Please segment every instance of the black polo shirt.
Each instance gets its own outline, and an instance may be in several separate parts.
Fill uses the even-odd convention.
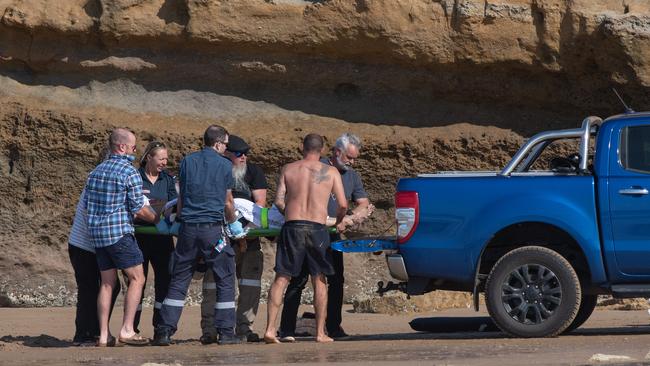
[[[143,184],[143,191],[148,191],[150,192],[145,194],[148,198],[166,202],[174,199],[178,196],[175,187],[175,178],[165,171],[161,171],[158,178],[155,183],[151,183],[146,174],[144,167],[140,167],[138,170],[142,178]]]
[[[262,169],[258,165],[251,163],[247,163],[246,172],[244,179],[245,186],[238,186],[235,181],[234,186],[232,192],[234,198],[241,198],[249,200],[254,201],[252,193],[253,190],[264,189],[268,189],[268,184],[264,173]]]

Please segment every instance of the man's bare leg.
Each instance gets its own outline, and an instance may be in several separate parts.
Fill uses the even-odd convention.
[[[312,276],[312,282],[314,290],[314,303],[316,323],[316,328],[317,332],[316,339],[317,342],[333,342],[334,340],[326,335],[325,330],[325,324],[327,313],[327,286],[325,277],[322,273],[316,276]]]
[[[113,289],[116,285],[117,277],[117,273],[116,269],[110,269],[105,271],[100,271],[101,281],[97,302],[97,307],[100,330],[100,334],[98,343],[102,344],[106,344],[110,336],[109,319]]]
[[[124,309],[124,313],[122,327],[119,334],[120,338],[129,338],[136,334],[133,328],[133,324],[135,315],[142,293],[145,280],[142,266],[141,264],[123,270],[129,279],[129,283],[125,298]]]
[[[268,307],[267,316],[267,327],[264,336],[264,341],[267,343],[280,343],[276,336],[276,322],[279,309],[282,304],[283,296],[290,279],[287,275],[276,274],[275,279],[269,290],[267,309]]]

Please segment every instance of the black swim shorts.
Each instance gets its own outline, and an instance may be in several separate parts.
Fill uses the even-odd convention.
[[[328,249],[330,245],[330,240],[328,231],[325,225],[309,221],[297,220],[285,222],[282,227],[277,247],[276,256],[275,272],[279,274],[296,277],[300,274],[304,263],[306,260],[309,273],[313,276],[321,274],[326,275],[334,275],[334,270],[332,263],[331,253]]]

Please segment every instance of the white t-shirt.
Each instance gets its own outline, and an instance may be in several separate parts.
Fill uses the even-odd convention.
[[[235,208],[243,218],[249,221],[248,228],[262,228],[265,218],[269,228],[274,229],[280,229],[284,223],[284,217],[274,204],[270,209],[265,210],[260,206],[249,200],[238,198],[234,198],[234,204]],[[264,212],[266,212],[267,217],[263,218]]]

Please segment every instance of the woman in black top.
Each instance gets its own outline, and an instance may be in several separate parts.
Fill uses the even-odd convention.
[[[143,183],[143,194],[148,197],[151,205],[159,209],[165,203],[176,198],[178,194],[175,185],[175,179],[165,171],[168,159],[167,148],[162,142],[154,141],[148,144],[141,160],[139,170]],[[155,329],[159,321],[159,311],[166,296],[171,278],[169,270],[169,262],[174,249],[172,236],[145,234],[135,234],[136,238],[144,258],[145,287],[150,262],[154,272],[155,292],[154,314],[152,322]],[[134,329],[139,332],[139,324],[141,313],[142,298],[134,322]]]

